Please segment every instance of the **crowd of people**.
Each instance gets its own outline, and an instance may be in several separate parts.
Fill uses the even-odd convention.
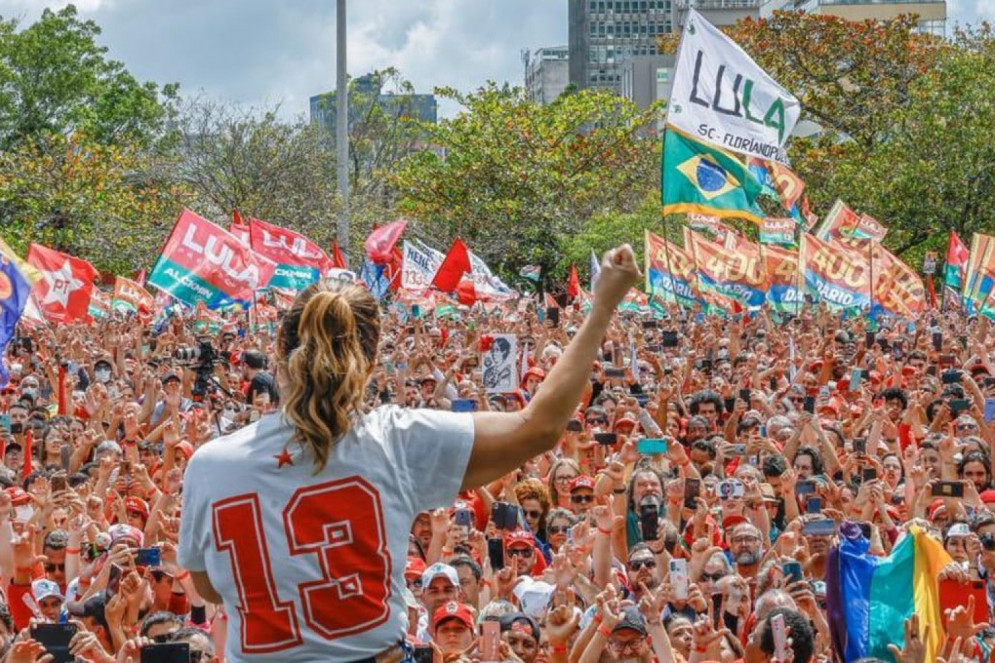
[[[420,513],[412,524],[405,575],[410,643],[419,661],[553,663],[839,660],[826,611],[830,550],[844,539],[867,542],[867,555],[885,557],[913,525],[939,540],[953,561],[932,581],[956,581],[970,598],[943,613],[943,661],[988,660],[995,645],[995,485],[992,474],[995,404],[994,329],[987,319],[934,310],[915,321],[848,319],[811,304],[792,317],[761,311],[721,319],[678,308],[616,314],[590,376],[590,385],[555,448],[483,488],[462,492],[450,508]],[[163,321],[116,316],[94,325],[23,326],[3,357],[11,379],[0,391],[1,482],[0,503],[0,639],[5,663],[79,659],[96,663],[149,660],[157,648],[199,663],[224,660],[226,611],[200,595],[177,558],[185,469],[200,447],[267,416],[280,416],[280,396],[272,370],[277,352],[275,326],[232,313],[213,326],[179,312]],[[460,411],[520,411],[535,395],[585,316],[579,304],[552,311],[527,300],[449,310],[442,316],[401,304],[383,308],[378,363],[369,375],[364,409],[390,405]],[[519,388],[500,392],[484,388],[484,366],[495,347],[495,334],[517,338]],[[925,651],[913,620],[891,654],[902,663],[923,662]]]

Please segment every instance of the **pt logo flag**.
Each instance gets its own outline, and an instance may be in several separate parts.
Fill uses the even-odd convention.
[[[748,219],[759,225],[764,214],[755,201],[761,190],[760,184],[744,164],[728,153],[687,136],[678,131],[668,128],[665,132],[661,174],[661,189],[664,214],[682,213],[708,215],[721,218],[732,217]]]
[[[299,233],[253,218],[249,221],[250,245],[256,253],[276,263],[274,274],[269,284],[270,287],[298,291],[319,280],[333,265],[332,261],[319,245]]]
[[[93,290],[93,280],[99,273],[89,262],[37,244],[30,244],[27,262],[38,269],[42,278],[35,286],[33,291],[38,305],[45,318],[51,322],[87,321],[89,317],[88,311]]]
[[[797,98],[776,82],[736,44],[694,10],[690,8],[678,52],[668,114],[667,123],[716,146],[770,160],[787,162],[783,147],[800,115],[801,105]]]
[[[256,290],[267,286],[275,270],[275,263],[255,253],[232,234],[188,210],[184,210],[177,221],[149,278],[148,283],[190,305],[201,303],[212,309],[237,303],[247,306],[251,304]]]

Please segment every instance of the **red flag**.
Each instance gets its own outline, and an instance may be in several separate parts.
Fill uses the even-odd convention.
[[[580,285],[579,276],[575,264],[571,264],[570,274],[568,279],[567,292],[568,296],[572,299],[577,298],[580,294]]]
[[[452,292],[456,290],[464,274],[472,273],[472,267],[470,262],[467,247],[458,237],[453,243],[448,253],[439,267],[433,279],[432,285],[443,292]]]
[[[228,231],[236,237],[244,244],[249,247],[250,243],[250,230],[248,224],[246,224],[238,210],[233,210],[233,219]]]
[[[456,289],[458,300],[460,303],[466,306],[472,306],[477,300],[475,285],[472,279],[463,277],[460,281]]]
[[[254,251],[278,264],[294,265],[315,268],[322,274],[331,266],[331,261],[318,244],[298,232],[254,218],[250,218],[249,225],[250,246]]]
[[[24,433],[24,442],[22,452],[22,462],[21,475],[22,481],[27,479],[31,474],[33,470],[33,428],[27,427]]]
[[[331,250],[332,248],[331,267],[341,269],[348,269],[348,262],[343,254],[342,254],[337,240],[333,240]]]
[[[93,290],[93,279],[98,276],[98,271],[87,261],[35,244],[30,244],[27,262],[41,271],[42,278],[35,286],[33,291],[40,309],[47,319],[52,322],[66,322],[89,319],[88,310]]]
[[[384,264],[390,261],[393,249],[403,233],[408,223],[406,220],[398,220],[373,230],[366,240],[364,245],[366,253],[375,264]]]
[[[955,231],[950,230],[949,244],[946,259],[947,266],[955,266],[959,272],[961,280],[963,279],[964,270],[968,262],[970,253]]]
[[[399,247],[394,246],[389,259],[385,265],[385,274],[389,280],[389,287],[391,291],[396,292],[400,289],[402,279],[403,263],[403,254]]]

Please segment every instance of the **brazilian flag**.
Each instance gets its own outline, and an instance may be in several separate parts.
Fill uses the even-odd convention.
[[[663,214],[692,213],[705,214],[723,218],[744,218],[760,225],[764,215],[755,202],[762,189],[762,185],[743,163],[728,152],[696,140],[668,126],[665,132],[661,172],[661,185]]]

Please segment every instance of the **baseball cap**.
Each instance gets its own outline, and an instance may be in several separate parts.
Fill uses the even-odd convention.
[[[531,637],[537,642],[540,640],[540,633],[538,625],[533,618],[521,612],[514,612],[502,616],[499,621],[502,632],[513,631],[518,631],[523,632]]]
[[[109,632],[110,629],[105,617],[106,595],[106,591],[101,591],[96,594],[85,601],[81,602],[75,601],[69,602],[66,607],[69,615],[80,618],[93,618]]]
[[[737,525],[744,522],[748,522],[748,519],[744,516],[740,514],[732,514],[723,519],[722,524],[723,530],[728,531]]]
[[[970,535],[970,529],[968,523],[959,522],[951,524],[946,533],[945,540],[954,537],[966,537]]]
[[[57,582],[45,579],[33,580],[31,584],[32,593],[36,601],[40,601],[46,598],[54,597],[65,600]]]
[[[643,635],[647,635],[646,623],[644,618],[636,606],[628,606],[622,609],[621,618],[613,629],[613,633],[625,629],[631,629]]]
[[[149,516],[149,508],[146,502],[140,498],[134,496],[130,496],[125,499],[125,510],[128,512],[134,512],[140,514],[142,517],[147,519]]]
[[[21,506],[30,502],[30,498],[27,492],[17,486],[13,486],[8,488],[4,489],[10,499],[13,506]]]
[[[420,578],[426,569],[425,561],[418,557],[408,557],[406,563],[404,571],[404,577],[408,579]]]
[[[170,372],[163,377],[161,381],[164,386],[171,381],[183,382],[178,374],[174,372]]]
[[[934,520],[941,512],[946,516],[947,510],[943,498],[936,498],[929,507],[928,516],[930,521]]]
[[[452,585],[459,587],[459,578],[456,570],[451,565],[440,563],[435,563],[427,568],[422,575],[422,586],[427,588],[434,578],[441,576],[449,580]]]
[[[189,441],[183,440],[177,444],[176,449],[177,452],[182,453],[185,458],[188,459],[192,456],[194,451],[193,447]]]
[[[638,423],[630,414],[625,414],[615,422],[614,427],[616,431],[623,428],[628,428],[630,431],[635,429]]]
[[[505,544],[507,548],[518,545],[528,547],[534,547],[534,535],[530,532],[523,530],[518,530],[516,531],[508,532],[505,536]]]
[[[142,545],[144,536],[142,531],[128,524],[119,523],[112,526],[107,531],[111,540],[111,546],[123,542],[134,544],[140,547]]]
[[[588,475],[579,475],[572,480],[570,484],[570,492],[582,488],[591,489],[592,491],[595,487],[595,479]]]
[[[474,617],[472,609],[468,606],[464,604],[451,601],[438,608],[433,615],[432,620],[432,628],[435,629],[444,622],[453,619],[458,620],[471,630],[474,628]]]

